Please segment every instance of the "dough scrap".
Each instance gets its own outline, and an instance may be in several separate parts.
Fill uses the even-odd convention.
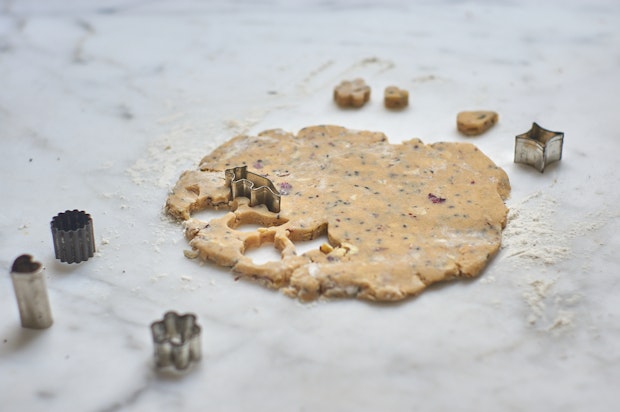
[[[168,199],[165,210],[171,215],[184,221],[186,238],[202,259],[231,268],[235,272],[305,301],[320,297],[352,297],[380,301],[394,301],[418,294],[430,284],[451,278],[476,276],[499,248],[507,213],[504,201],[511,191],[507,174],[472,144],[443,142],[425,145],[421,140],[415,139],[391,145],[383,133],[351,130],[336,126],[314,126],[302,129],[296,136],[278,129],[265,131],[256,136],[240,135],[227,142],[202,159],[198,170],[183,172]],[[224,175],[224,169],[243,165],[269,178],[282,193],[280,213],[271,212],[263,205],[249,207],[247,198],[231,199]],[[244,251],[270,243],[282,254],[280,261],[255,264]],[[190,218],[191,212],[205,208],[229,208],[228,214],[207,222]],[[325,234],[329,243],[300,255],[296,253],[295,242],[313,239]],[[251,223],[263,226],[251,232],[235,230],[241,225]]]
[[[498,114],[493,111],[464,111],[457,114],[457,129],[463,134],[467,136],[474,136],[479,135],[485,132],[497,123],[498,119]]]
[[[404,89],[400,89],[395,86],[388,86],[384,91],[384,107],[392,109],[397,109],[406,107],[408,104],[409,95],[408,91]]]
[[[367,102],[369,101],[371,92],[370,87],[366,84],[364,80],[360,78],[357,78],[352,81],[344,80],[339,85],[334,88],[334,99],[340,107],[354,107],[358,108],[363,106]]]

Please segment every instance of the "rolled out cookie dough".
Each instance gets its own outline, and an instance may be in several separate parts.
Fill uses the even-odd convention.
[[[425,145],[419,138],[391,145],[383,133],[351,130],[335,126],[314,126],[303,129],[296,135],[279,130],[268,130],[256,136],[241,135],[230,140],[202,159],[198,170],[184,171],[166,202],[166,212],[184,222],[188,242],[201,258],[232,269],[239,275],[251,278],[303,300],[311,300],[321,296],[358,298],[381,301],[394,301],[418,294],[430,284],[451,278],[476,276],[499,248],[507,211],[504,202],[511,190],[507,174],[470,143],[437,143]],[[280,213],[271,212],[263,205],[249,207],[247,198],[231,199],[223,170],[242,165],[271,179],[282,194]],[[256,264],[243,252],[262,245],[275,247],[281,254],[281,261]],[[207,222],[189,218],[191,212],[205,208],[228,208],[230,213]],[[312,239],[327,234],[329,245],[298,255],[294,243]],[[249,222],[263,227],[250,232],[234,229]]]

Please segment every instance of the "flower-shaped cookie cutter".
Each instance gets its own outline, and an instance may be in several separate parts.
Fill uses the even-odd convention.
[[[194,314],[185,314],[181,315],[173,311],[165,313],[163,319],[152,323],[151,328],[152,336],[154,344],[154,355],[157,368],[163,368],[171,366],[178,370],[186,370],[192,363],[201,360],[201,338],[200,340],[201,329]]]
[[[281,196],[270,179],[247,170],[247,166],[240,166],[225,170],[226,183],[230,187],[231,193],[231,199],[238,197],[245,197],[249,199],[251,207],[261,204],[265,204],[270,212],[278,213],[280,209]]]
[[[543,128],[534,122],[531,128],[528,132],[515,136],[515,145],[514,162],[527,164],[532,166],[542,173],[547,165],[553,162],[561,160],[564,134],[563,132],[551,131]]]

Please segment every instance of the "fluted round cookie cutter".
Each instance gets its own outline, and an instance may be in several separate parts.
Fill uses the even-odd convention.
[[[73,210],[67,210],[64,212],[60,213],[54,217],[50,223],[55,251],[55,257],[62,262],[69,263],[79,263],[87,260],[94,255],[95,246],[92,216],[83,211]]]

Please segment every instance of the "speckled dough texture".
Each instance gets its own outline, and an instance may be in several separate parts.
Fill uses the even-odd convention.
[[[237,275],[244,276],[303,300],[311,300],[321,297],[352,297],[380,301],[394,301],[418,294],[430,284],[452,278],[469,278],[477,275],[500,247],[502,230],[506,222],[507,209],[503,203],[511,190],[507,174],[470,143],[437,143],[426,145],[417,138],[398,144],[390,144],[383,133],[351,130],[336,126],[314,126],[303,129],[296,135],[280,130],[268,130],[256,136],[241,135],[230,140],[202,159],[198,170],[184,171],[166,202],[166,212],[184,222],[186,236],[195,253],[202,258],[233,269]],[[228,168],[242,165],[271,179],[282,194],[280,213],[271,212],[263,205],[249,207],[247,198],[231,199],[223,171]],[[281,252],[281,261],[256,264],[243,252],[261,246],[275,248]],[[205,208],[226,208],[231,212],[208,222],[190,218],[191,212]],[[298,255],[294,244],[326,234],[329,241],[320,248]],[[263,226],[251,232],[235,230],[248,222]]]

